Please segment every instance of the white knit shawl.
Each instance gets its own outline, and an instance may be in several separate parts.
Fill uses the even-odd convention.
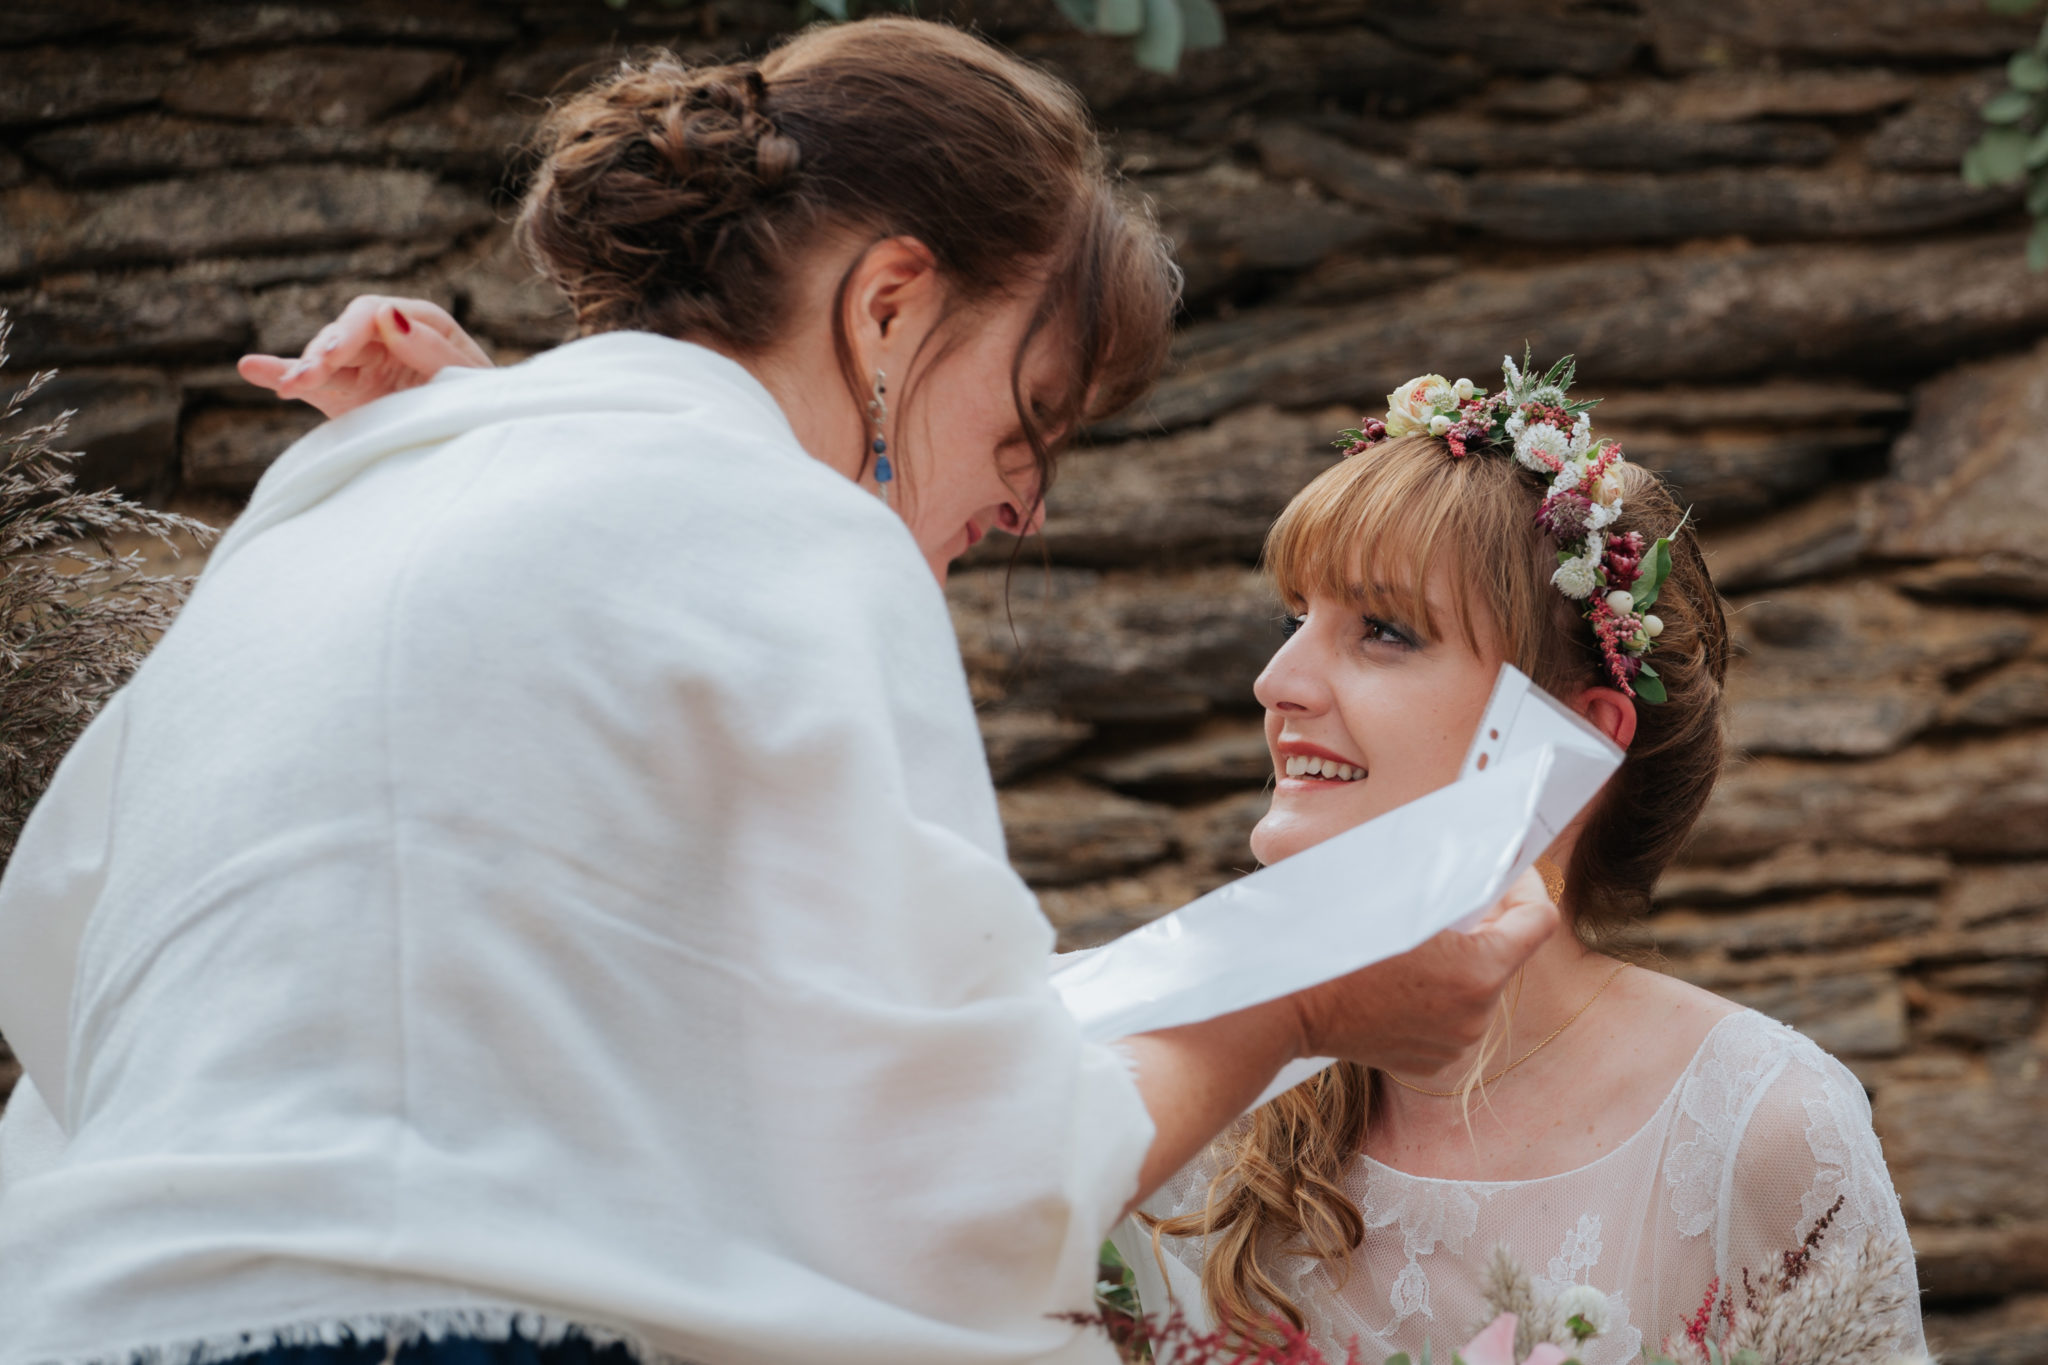
[[[0,1023],[32,1078],[0,1127],[0,1364],[215,1359],[271,1343],[358,1334],[586,1330],[688,1361],[876,1365],[1113,1360],[1107,1346],[1050,1316],[1087,1307],[1098,1242],[1130,1195],[1152,1125],[1119,1058],[1083,1042],[1044,979],[1051,932],[1010,868],[945,601],[898,518],[803,451],[768,393],[739,366],[705,349],[644,334],[611,334],[496,372],[457,372],[321,427],[272,469],[158,650],[79,742],[29,826],[0,891]]]

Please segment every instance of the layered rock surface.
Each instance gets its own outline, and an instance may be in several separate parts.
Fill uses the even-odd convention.
[[[1935,1342],[1951,1362],[2031,1361],[2048,1355],[2048,1211],[2031,1176],[2047,1162],[2048,753],[2048,277],[2027,272],[2015,196],[1966,188],[1954,172],[2006,57],[2034,34],[1973,0],[1649,0],[1633,7],[1536,0],[1230,2],[1231,41],[1167,79],[1136,68],[1121,42],[1079,36],[1038,0],[991,0],[972,16],[1079,87],[1108,126],[1132,188],[1151,197],[1188,270],[1190,308],[1171,370],[1148,401],[1066,457],[1043,545],[985,544],[955,576],[950,595],[1018,862],[1069,946],[1118,934],[1245,871],[1268,770],[1250,686],[1277,641],[1278,604],[1255,568],[1263,531],[1294,491],[1335,459],[1330,437],[1424,369],[1490,382],[1503,351],[1574,352],[1606,427],[1693,506],[1742,651],[1729,686],[1738,756],[1645,927],[1667,968],[1796,1024],[1849,1061],[1869,1086],[1920,1253]],[[586,0],[144,5],[125,0],[20,0],[0,8],[0,290],[19,367],[65,366],[41,411],[76,407],[88,478],[155,499],[239,498],[310,420],[238,384],[230,364],[246,348],[295,351],[346,298],[364,290],[435,298],[509,360],[569,334],[562,301],[520,266],[503,222],[522,169],[514,152],[540,99],[641,41],[703,55],[759,48],[792,19],[779,1],[719,0],[687,10]]]

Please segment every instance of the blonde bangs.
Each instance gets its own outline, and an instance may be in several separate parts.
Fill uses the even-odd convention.
[[[1297,612],[1316,595],[1340,601],[1359,611],[1412,626],[1431,639],[1442,639],[1446,624],[1454,624],[1475,651],[1479,648],[1472,552],[1476,548],[1470,497],[1486,497],[1468,471],[1478,463],[1450,459],[1440,441],[1420,435],[1386,441],[1346,458],[1314,479],[1289,503],[1268,534],[1263,560],[1285,605]],[[1452,575],[1452,623],[1443,622],[1427,591],[1434,568],[1449,563],[1465,570]]]

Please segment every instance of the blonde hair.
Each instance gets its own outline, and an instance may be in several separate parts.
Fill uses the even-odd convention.
[[[1507,459],[1481,454],[1454,459],[1441,439],[1418,434],[1381,442],[1331,467],[1293,498],[1268,535],[1265,562],[1290,610],[1320,595],[1416,624],[1432,639],[1456,628],[1476,651],[1491,630],[1505,656],[1549,691],[1563,696],[1605,682],[1596,641],[1578,607],[1550,584],[1559,546],[1534,520],[1543,491],[1535,476]],[[1379,1077],[1362,1066],[1342,1062],[1249,1115],[1211,1148],[1218,1168],[1201,1211],[1152,1222],[1155,1244],[1163,1236],[1203,1238],[1202,1289],[1215,1321],[1242,1338],[1257,1339],[1274,1313],[1301,1329],[1306,1320],[1275,1274],[1280,1257],[1304,1255],[1337,1265],[1340,1281],[1365,1233],[1363,1217],[1343,1187],[1344,1175],[1364,1144]],[[1694,539],[1683,535],[1672,545],[1673,567],[1655,607],[1665,626],[1652,657],[1669,697],[1662,705],[1636,705],[1637,731],[1626,758],[1587,819],[1565,876],[1573,931],[1589,946],[1612,952],[1648,905],[1654,882],[1687,838],[1719,775],[1724,751],[1723,692],[1729,652],[1723,608]],[[1680,524],[1682,512],[1656,474],[1625,465],[1622,517],[1608,533],[1639,531],[1651,542]],[[1463,1088],[1467,1105],[1500,1045],[1512,996],[1490,1030]],[[1435,567],[1454,565],[1449,621],[1425,593]]]

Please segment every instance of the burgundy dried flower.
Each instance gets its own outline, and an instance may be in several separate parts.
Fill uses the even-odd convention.
[[[1606,543],[1603,565],[1613,586],[1624,589],[1631,587],[1641,575],[1641,558],[1647,549],[1641,532],[1630,532]]]
[[[1583,540],[1590,526],[1592,503],[1584,494],[1576,490],[1560,490],[1547,496],[1536,513],[1537,522],[1561,544],[1570,545]]]
[[[1481,449],[1489,442],[1491,433],[1490,423],[1478,418],[1468,418],[1455,424],[1446,431],[1444,437],[1453,458],[1463,458]]]

